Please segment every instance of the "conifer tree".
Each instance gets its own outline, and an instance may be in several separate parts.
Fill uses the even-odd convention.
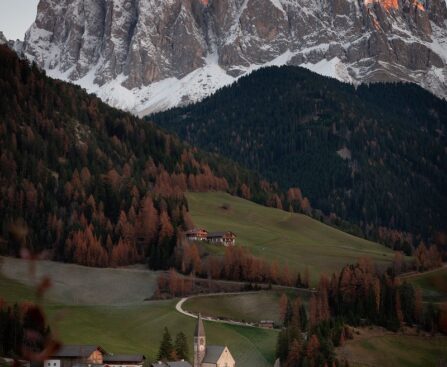
[[[163,361],[170,360],[173,358],[175,350],[172,342],[172,338],[169,331],[167,327],[165,327],[164,330],[163,336],[161,341],[158,355],[158,359]]]
[[[189,353],[188,344],[186,336],[183,332],[181,332],[176,335],[175,346],[175,350],[176,356],[178,360],[185,360],[185,361],[189,359]]]

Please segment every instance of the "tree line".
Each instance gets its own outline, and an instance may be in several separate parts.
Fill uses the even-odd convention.
[[[353,336],[349,326],[379,325],[396,332],[404,325],[413,326],[431,333],[447,332],[447,316],[445,311],[433,304],[424,305],[421,290],[399,279],[391,268],[381,273],[369,259],[363,257],[357,264],[344,267],[338,275],[334,273],[331,277],[321,276],[316,292],[310,296],[307,311],[299,297],[292,301],[284,294],[280,300],[280,313],[284,326],[278,337],[277,354],[282,366],[290,367],[313,366],[338,366],[342,363],[335,358],[334,348],[343,344]]]
[[[163,333],[162,339],[160,343],[158,355],[157,354],[158,361],[188,361],[189,359],[189,350],[188,341],[186,336],[183,332],[179,332],[176,336],[174,342],[168,328],[165,326]]]
[[[300,288],[309,288],[310,282],[310,274],[308,268],[305,268],[303,273],[291,270],[288,265],[282,266],[276,261],[270,262],[259,258],[252,255],[249,249],[239,246],[226,247],[223,256],[207,255],[203,254],[198,245],[193,243],[191,244],[186,241],[181,241],[174,250],[174,258],[169,272],[158,275],[156,292],[158,296],[165,294],[174,297],[192,294],[194,290],[194,283],[191,278],[182,276],[179,274],[211,280],[228,280],[253,284],[256,289],[256,284],[279,285]]]

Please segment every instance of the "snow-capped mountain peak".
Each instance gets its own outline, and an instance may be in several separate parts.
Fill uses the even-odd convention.
[[[240,76],[267,65],[300,65],[318,73],[352,83],[399,80],[414,82],[442,97],[447,97],[447,9],[445,0],[176,0],[40,0],[36,21],[27,33],[22,49],[25,55],[46,69],[50,76],[74,82],[97,94],[111,105],[141,114],[145,114],[200,100],[223,86],[233,83]]]

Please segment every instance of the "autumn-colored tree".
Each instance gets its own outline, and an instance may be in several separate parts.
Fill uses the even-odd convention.
[[[416,288],[415,290],[414,307],[414,320],[415,318],[416,322],[420,322],[422,320],[423,312],[423,303],[422,292],[420,288]]]
[[[426,247],[424,243],[422,242],[421,242],[414,252],[414,256],[417,270],[420,271],[426,270],[426,268],[428,264],[428,252]]]
[[[242,184],[240,189],[242,197],[245,199],[249,200],[251,197],[251,193],[250,189],[246,184]]]
[[[280,318],[283,323],[285,322],[287,312],[288,304],[288,298],[286,294],[284,293],[283,293],[280,298],[279,302],[279,306]]]
[[[309,339],[306,348],[306,354],[310,363],[311,366],[315,366],[315,360],[317,356],[319,348],[320,348],[320,343],[316,335],[314,333]]]
[[[153,202],[150,196],[146,196],[143,201],[142,207],[138,216],[137,221],[137,230],[138,236],[144,244],[148,245],[155,239],[158,231],[159,221],[158,213],[154,206]]]
[[[192,270],[193,275],[195,275],[201,271],[201,261],[198,248],[195,244],[192,244],[191,247],[190,251],[190,255]]]
[[[317,299],[315,295],[313,294],[312,294],[309,301],[309,320],[311,327],[316,325],[318,321],[318,310]]]
[[[394,254],[393,262],[392,266],[394,275],[396,276],[400,275],[403,269],[404,261],[404,256],[402,252],[398,251]]]
[[[168,275],[168,283],[170,294],[174,297],[177,295],[180,290],[179,287],[179,283],[178,281],[179,277],[175,269],[170,269]]]
[[[163,211],[160,216],[160,228],[159,235],[160,239],[166,238],[170,238],[172,237],[174,233],[174,229],[171,223],[168,213],[165,211]]]
[[[269,278],[273,283],[277,283],[279,278],[279,265],[277,261],[276,260],[271,263],[270,270]]]
[[[294,339],[290,345],[290,348],[288,356],[285,365],[287,367],[294,367],[299,366],[301,354],[302,346],[300,342],[296,339]]]

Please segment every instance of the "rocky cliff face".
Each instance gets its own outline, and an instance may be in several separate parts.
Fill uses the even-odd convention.
[[[8,42],[6,38],[3,33],[3,32],[0,31],[0,45],[3,44],[9,43]]]
[[[266,65],[301,65],[322,74],[353,83],[402,80],[416,83],[442,97],[447,97],[447,8],[444,0],[309,0],[40,0],[37,18],[27,34],[22,49],[25,55],[45,68],[50,75],[75,82],[96,93],[110,104],[143,114],[198,100],[256,68]]]

